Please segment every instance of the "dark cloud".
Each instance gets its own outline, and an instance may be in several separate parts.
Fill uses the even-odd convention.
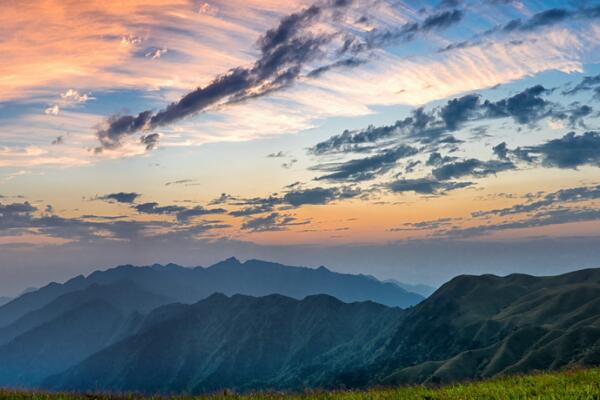
[[[235,210],[230,212],[229,214],[236,217],[244,217],[273,211],[274,207],[274,204],[270,204],[266,201],[265,204],[258,205],[241,208],[240,210]]]
[[[586,105],[575,104],[571,109],[564,113],[560,113],[554,118],[562,119],[566,119],[568,122],[570,127],[575,128],[579,127],[582,128],[587,128],[584,118],[590,116],[594,109],[590,106]]]
[[[345,162],[324,164],[314,167],[313,169],[330,172],[329,174],[318,177],[317,180],[341,181],[348,181],[355,182],[369,180],[388,171],[394,167],[399,159],[405,158],[414,155],[419,151],[415,148],[410,146],[401,145],[394,148],[385,150],[375,155],[363,158],[350,160]]]
[[[177,221],[183,223],[187,223],[191,219],[195,217],[216,214],[223,214],[227,212],[227,210],[220,208],[207,209],[201,206],[198,206],[190,208],[176,205],[161,206],[155,202],[148,202],[135,205],[133,207],[137,212],[141,214],[164,215],[174,215]]]
[[[185,207],[173,205],[167,206],[161,206],[156,202],[148,202],[144,203],[138,204],[134,206],[136,211],[143,214],[166,215],[174,214],[181,211],[185,210]]]
[[[549,140],[545,143],[535,146],[519,147],[513,150],[509,152],[520,160],[528,162],[535,162],[547,167],[568,168],[576,168],[583,165],[600,166],[600,132],[594,131],[589,131],[579,135],[574,132],[571,132],[558,139]]]
[[[241,225],[241,229],[255,232],[278,231],[288,230],[290,226],[306,225],[311,222],[309,220],[299,221],[294,216],[287,214],[282,214],[275,212],[268,215],[247,220]]]
[[[439,2],[437,6],[438,9],[449,8],[456,8],[460,6],[461,2],[462,1],[456,0],[443,0]]]
[[[458,219],[447,217],[434,220],[422,221],[415,223],[404,223],[401,227],[389,229],[393,232],[408,231],[416,231],[438,229],[450,225]]]
[[[182,179],[180,180],[173,181],[167,182],[166,181],[165,186],[184,185],[188,186],[197,181],[194,179]]]
[[[178,101],[157,112],[147,110],[135,115],[112,116],[96,134],[100,143],[97,152],[120,147],[125,138],[140,131],[152,130],[206,110],[215,105],[222,104],[232,104],[268,94],[290,86],[301,76],[303,69],[313,62],[324,58],[328,53],[324,48],[335,39],[340,37],[341,33],[316,33],[309,28],[319,21],[326,20],[333,20],[343,17],[343,13],[352,5],[353,0],[325,0],[283,18],[276,27],[267,31],[257,42],[261,54],[251,67],[237,67],[215,78],[212,82],[185,95]],[[374,30],[367,33],[365,40],[358,38],[357,33],[345,34],[346,38],[341,48],[331,54],[334,58],[329,64],[316,68],[307,74],[311,77],[317,77],[333,68],[356,67],[366,62],[355,55],[397,40],[411,40],[417,35],[426,33],[433,30],[442,30],[461,21],[464,15],[463,11],[455,9],[439,11],[429,15],[421,22],[410,22],[395,30]],[[139,139],[150,149],[156,146],[158,138],[145,135]],[[344,54],[349,52],[356,53],[349,57]]]
[[[511,161],[500,161],[494,160],[484,161],[472,158],[448,163],[432,170],[432,173],[435,178],[441,181],[469,176],[472,177],[483,177],[507,170],[515,169],[516,167]]]
[[[555,8],[546,10],[533,15],[533,16],[526,20],[516,19],[510,21],[501,28],[501,31],[506,32],[511,32],[518,31],[523,32],[535,30],[539,28],[557,24],[566,20],[576,15],[575,12],[559,8]]]
[[[61,134],[61,136],[57,136],[56,138],[52,140],[51,144],[54,145],[60,145],[64,144],[64,138]]]
[[[142,135],[140,138],[140,143],[145,146],[146,150],[149,151],[153,150],[157,147],[160,140],[160,134],[156,133],[152,133],[147,135]]]
[[[550,207],[563,206],[567,203],[595,200],[600,199],[600,184],[593,186],[587,186],[564,189],[558,191],[545,194],[542,198],[537,200],[519,204],[504,208],[483,211],[479,211],[472,213],[472,217],[482,217],[494,215],[499,216],[504,216],[531,212]]]
[[[37,208],[32,205],[28,202],[21,203],[16,203],[4,204],[0,203],[0,220],[2,224],[1,226],[5,228],[9,227],[13,222],[19,220],[24,217],[30,218],[31,214],[37,211]]]
[[[212,205],[217,205],[226,204],[226,203],[235,199],[234,197],[226,193],[222,193],[218,198],[212,200],[207,204]]]
[[[388,145],[395,140],[412,140],[420,143],[429,144],[437,143],[444,144],[458,143],[457,139],[450,134],[459,129],[468,122],[511,117],[517,124],[532,124],[546,117],[580,120],[582,110],[559,111],[555,110],[556,106],[542,97],[551,91],[540,85],[536,85],[514,95],[497,101],[486,100],[482,102],[479,94],[470,94],[449,100],[445,104],[426,112],[423,108],[418,108],[412,111],[411,115],[392,124],[378,127],[368,125],[367,129],[351,131],[347,130],[313,146],[309,151],[316,155],[371,151],[378,146]]]
[[[407,162],[404,168],[405,172],[409,173],[414,172],[414,171],[421,163],[421,161],[419,160],[412,160]]]
[[[124,219],[128,218],[128,217],[124,215],[110,216],[103,216],[91,214],[87,214],[80,216],[81,219],[102,220],[115,220]]]
[[[227,210],[220,208],[207,209],[200,206],[195,206],[197,207],[189,208],[185,209],[176,213],[176,218],[178,222],[187,223],[191,219],[200,216],[219,214],[227,213]]]
[[[480,108],[480,95],[473,94],[453,99],[447,102],[445,106],[440,109],[440,117],[444,122],[448,130],[452,131],[458,129],[461,124],[469,120]]]
[[[35,207],[26,202],[24,203],[0,204],[0,235],[19,235],[32,232],[38,234],[72,240],[98,240],[100,232],[108,232],[114,238],[129,239],[137,235],[150,225],[142,223],[119,221],[98,222],[75,218],[64,218],[60,216],[41,212]]]
[[[442,156],[439,152],[432,152],[429,157],[426,163],[426,165],[431,166],[440,166],[454,161],[457,160],[457,157],[446,156]]]
[[[450,51],[463,49],[476,46],[481,44],[484,43],[480,40],[474,40],[476,39],[472,40],[466,40],[454,43],[449,44],[442,48],[438,49],[438,53],[442,53]]]
[[[236,206],[243,206],[238,210],[232,211],[228,214],[238,217],[242,217],[270,212],[274,211],[276,207],[280,206],[286,209],[300,207],[306,205],[324,205],[334,201],[348,199],[357,197],[361,194],[361,190],[357,188],[348,186],[334,187],[326,188],[322,187],[308,188],[301,188],[295,185],[282,195],[273,195],[263,198],[240,199],[233,197],[225,200],[228,204]]]
[[[563,8],[553,8],[537,13],[525,20],[519,19],[515,19],[500,27],[497,27],[487,32],[487,34],[494,33],[499,31],[507,33],[518,32],[527,32],[554,25],[571,20],[582,19],[594,19],[600,17],[600,6],[582,7],[574,10],[570,10]]]
[[[34,232],[35,234],[70,240],[70,242],[89,243],[98,246],[100,242],[111,241],[115,239],[125,240],[130,242],[141,241],[145,247],[151,240],[176,241],[184,239],[194,239],[200,234],[211,230],[224,228],[230,226],[217,221],[203,221],[193,224],[179,225],[180,221],[178,223],[162,221],[146,221],[124,220],[125,216],[102,216],[86,215],[79,218],[65,218],[58,215],[44,213],[27,203],[17,203],[5,205],[0,203],[0,236],[9,235],[21,235]]]
[[[533,31],[537,29],[558,24],[567,20],[584,19],[594,19],[600,17],[600,6],[596,6],[594,7],[584,7],[574,10],[568,10],[564,8],[553,8],[538,13],[525,20],[515,19],[509,22],[500,29],[504,32],[526,32]]]
[[[595,99],[600,99],[600,74],[595,76],[587,76],[582,79],[578,84],[573,87],[562,92],[565,95],[574,95],[583,91],[593,91]]]
[[[445,29],[459,22],[463,19],[464,15],[463,11],[456,9],[453,10],[445,11],[431,15],[426,18],[421,25],[421,30],[427,31],[432,30],[438,30]]]
[[[377,127],[371,125],[364,130],[354,131],[345,130],[342,134],[333,136],[325,141],[319,143],[310,149],[310,152],[317,155],[340,152],[361,152],[362,146],[366,143],[370,144],[390,137],[396,134],[405,126],[413,123],[413,119],[410,117],[407,118],[392,125]]]
[[[429,195],[436,194],[442,194],[445,192],[467,187],[473,184],[470,182],[441,182],[433,178],[418,178],[416,179],[399,179],[386,184],[385,187],[392,192],[396,193],[409,192],[414,192],[420,194],[425,194]]]
[[[600,18],[600,6],[588,7],[590,8],[583,7],[571,10],[563,8],[553,8],[537,13],[526,19],[517,18],[512,20],[505,24],[499,25],[480,34],[475,35],[472,39],[450,44],[438,51],[443,52],[475,46],[489,43],[481,40],[487,36],[500,33],[505,34],[526,33],[553,26],[564,22]],[[523,43],[523,40],[512,40],[507,43],[514,45],[519,45]],[[495,3],[501,3],[504,1],[500,0]]]
[[[286,157],[286,153],[282,151],[278,151],[280,152],[272,153],[268,154],[267,157],[268,158],[282,158]]]
[[[148,110],[140,113],[136,116],[125,115],[123,116],[115,115],[110,117],[107,122],[107,126],[103,129],[99,130],[96,134],[101,146],[95,149],[96,152],[100,152],[104,149],[114,149],[120,147],[125,137],[141,130],[147,126],[152,116],[152,111]]]
[[[421,22],[408,22],[395,29],[374,29],[370,31],[364,41],[360,41],[354,37],[348,39],[342,51],[345,52],[359,53],[366,50],[381,47],[393,42],[402,41],[407,42],[413,40],[416,36],[436,30],[443,30],[460,22],[464,17],[464,11],[457,9],[449,10],[437,11],[429,15]]]
[[[232,103],[263,95],[288,86],[300,75],[305,64],[320,57],[322,46],[331,42],[333,36],[329,34],[312,34],[304,29],[325,16],[334,18],[337,11],[349,7],[353,1],[328,0],[284,17],[275,28],[269,30],[258,41],[260,56],[250,68],[238,67],[216,78],[212,82],[185,95],[178,101],[155,113],[149,109],[134,116],[128,115],[111,117],[106,127],[96,132],[101,145],[97,150],[118,148],[121,144],[124,138],[142,130],[160,127],[205,110],[210,107],[221,102]],[[153,140],[152,147],[157,143]]]
[[[503,142],[493,147],[493,152],[499,159],[504,160],[508,160],[508,156],[509,152],[506,142]]]
[[[301,190],[293,190],[286,193],[283,197],[283,201],[291,206],[298,207],[304,205],[319,205],[326,204],[334,200],[353,198],[360,194],[360,190],[353,188],[346,187],[338,188],[326,188],[318,187],[314,188]]]
[[[468,237],[479,236],[499,231],[518,229],[533,228],[570,223],[600,220],[600,210],[596,208],[587,208],[561,208],[538,212],[526,218],[515,221],[510,220],[497,223],[481,225],[472,227],[462,228],[456,227],[445,231],[439,232],[439,236],[452,237]]]
[[[243,207],[238,210],[232,211],[229,214],[233,216],[240,217],[254,215],[273,211],[276,206],[281,205],[283,201],[282,198],[276,195],[272,195],[264,198],[258,197],[247,199],[241,199],[227,194],[225,198],[222,194],[221,198],[222,204],[228,204]]]
[[[317,78],[329,71],[333,69],[342,68],[353,68],[364,64],[368,61],[366,60],[354,57],[343,59],[327,65],[319,67],[313,70],[306,75],[312,78]]]
[[[117,192],[119,193],[114,193],[103,195],[105,196],[98,197],[98,199],[108,201],[112,201],[120,203],[125,203],[129,204],[134,203],[137,198],[141,196],[141,194],[133,192]]]
[[[294,164],[298,162],[298,160],[296,159],[292,159],[287,162],[281,164],[282,168],[286,169],[290,169]]]
[[[534,122],[551,114],[550,108],[551,103],[541,97],[543,94],[547,94],[549,91],[541,85],[537,85],[526,89],[519,93],[511,97],[497,101],[498,102],[485,101],[482,106],[486,113],[486,117],[493,118],[512,117],[517,123],[524,124],[528,124]]]

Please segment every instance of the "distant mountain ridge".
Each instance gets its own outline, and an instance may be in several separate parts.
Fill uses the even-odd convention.
[[[371,300],[385,305],[406,308],[414,305],[425,299],[421,295],[409,292],[396,285],[379,281],[371,277],[333,272],[324,267],[316,269],[301,267],[294,267],[258,260],[249,260],[243,263],[232,257],[209,267],[186,268],[174,264],[139,267],[125,265],[102,271],[97,271],[86,277],[80,275],[62,284],[52,283],[35,291],[24,294],[0,307],[0,327],[10,325],[27,313],[39,309],[63,294],[84,289],[93,284],[107,284],[126,280],[130,281],[142,289],[169,299],[173,302],[194,303],[216,292],[220,292],[228,295],[243,294],[254,296],[263,296],[271,294],[280,294],[299,299],[316,294],[328,294],[346,302]]]
[[[39,384],[48,375],[58,373],[80,362],[88,356],[115,342],[135,332],[144,314],[170,301],[169,299],[144,291],[129,281],[119,281],[114,283],[104,285],[94,284],[84,289],[64,294],[45,306],[27,314],[8,327],[0,328],[0,385],[30,386]]]

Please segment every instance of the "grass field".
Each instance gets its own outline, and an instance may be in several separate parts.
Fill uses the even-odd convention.
[[[553,373],[541,373],[529,375],[506,377],[478,382],[459,384],[437,388],[429,388],[418,386],[407,387],[374,389],[367,391],[338,391],[308,392],[303,394],[289,395],[278,393],[241,395],[227,394],[194,397],[184,396],[168,397],[172,400],[216,400],[225,399],[229,400],[278,399],[289,398],[297,400],[370,400],[402,399],[413,400],[441,400],[500,399],[504,400],[523,399],[570,399],[578,400],[589,399],[600,400],[600,369],[582,369]],[[0,400],[80,400],[89,399],[106,400],[167,399],[163,397],[142,397],[134,395],[122,396],[97,395],[89,394],[58,394],[10,391],[0,391]]]

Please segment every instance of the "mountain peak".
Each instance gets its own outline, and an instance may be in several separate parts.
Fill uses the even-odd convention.
[[[205,299],[204,300],[200,300],[200,302],[205,301],[211,301],[218,300],[229,299],[229,297],[225,294],[221,292],[216,292],[212,294]]]
[[[175,263],[169,263],[164,265],[156,263],[152,265],[151,264],[150,268],[157,271],[162,271],[160,270],[166,271],[185,268]]]
[[[240,266],[243,264],[235,257],[230,257],[222,261],[216,263],[209,267],[207,268],[211,269],[213,268],[234,267]]]
[[[239,259],[234,256],[232,256],[216,264],[227,264],[236,265],[240,265],[242,264]]]

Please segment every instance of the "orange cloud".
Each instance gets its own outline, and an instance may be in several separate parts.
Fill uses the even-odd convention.
[[[198,12],[206,7],[187,0],[158,0],[142,1],[124,0],[120,2],[63,0],[28,0],[3,4],[0,19],[0,52],[3,56],[0,65],[0,100],[19,98],[43,92],[52,87],[99,88],[135,87],[144,88],[174,87],[189,88],[211,79],[216,74],[251,59],[246,52],[273,16],[265,15],[284,13],[298,6],[297,2],[276,2],[268,0],[231,1],[213,6],[219,12]],[[160,47],[162,56],[167,52],[178,52],[185,61],[164,61],[166,57],[134,57],[135,52],[151,46]],[[233,19],[242,15],[249,22],[243,26]],[[148,63],[162,61],[161,68],[148,68]]]

